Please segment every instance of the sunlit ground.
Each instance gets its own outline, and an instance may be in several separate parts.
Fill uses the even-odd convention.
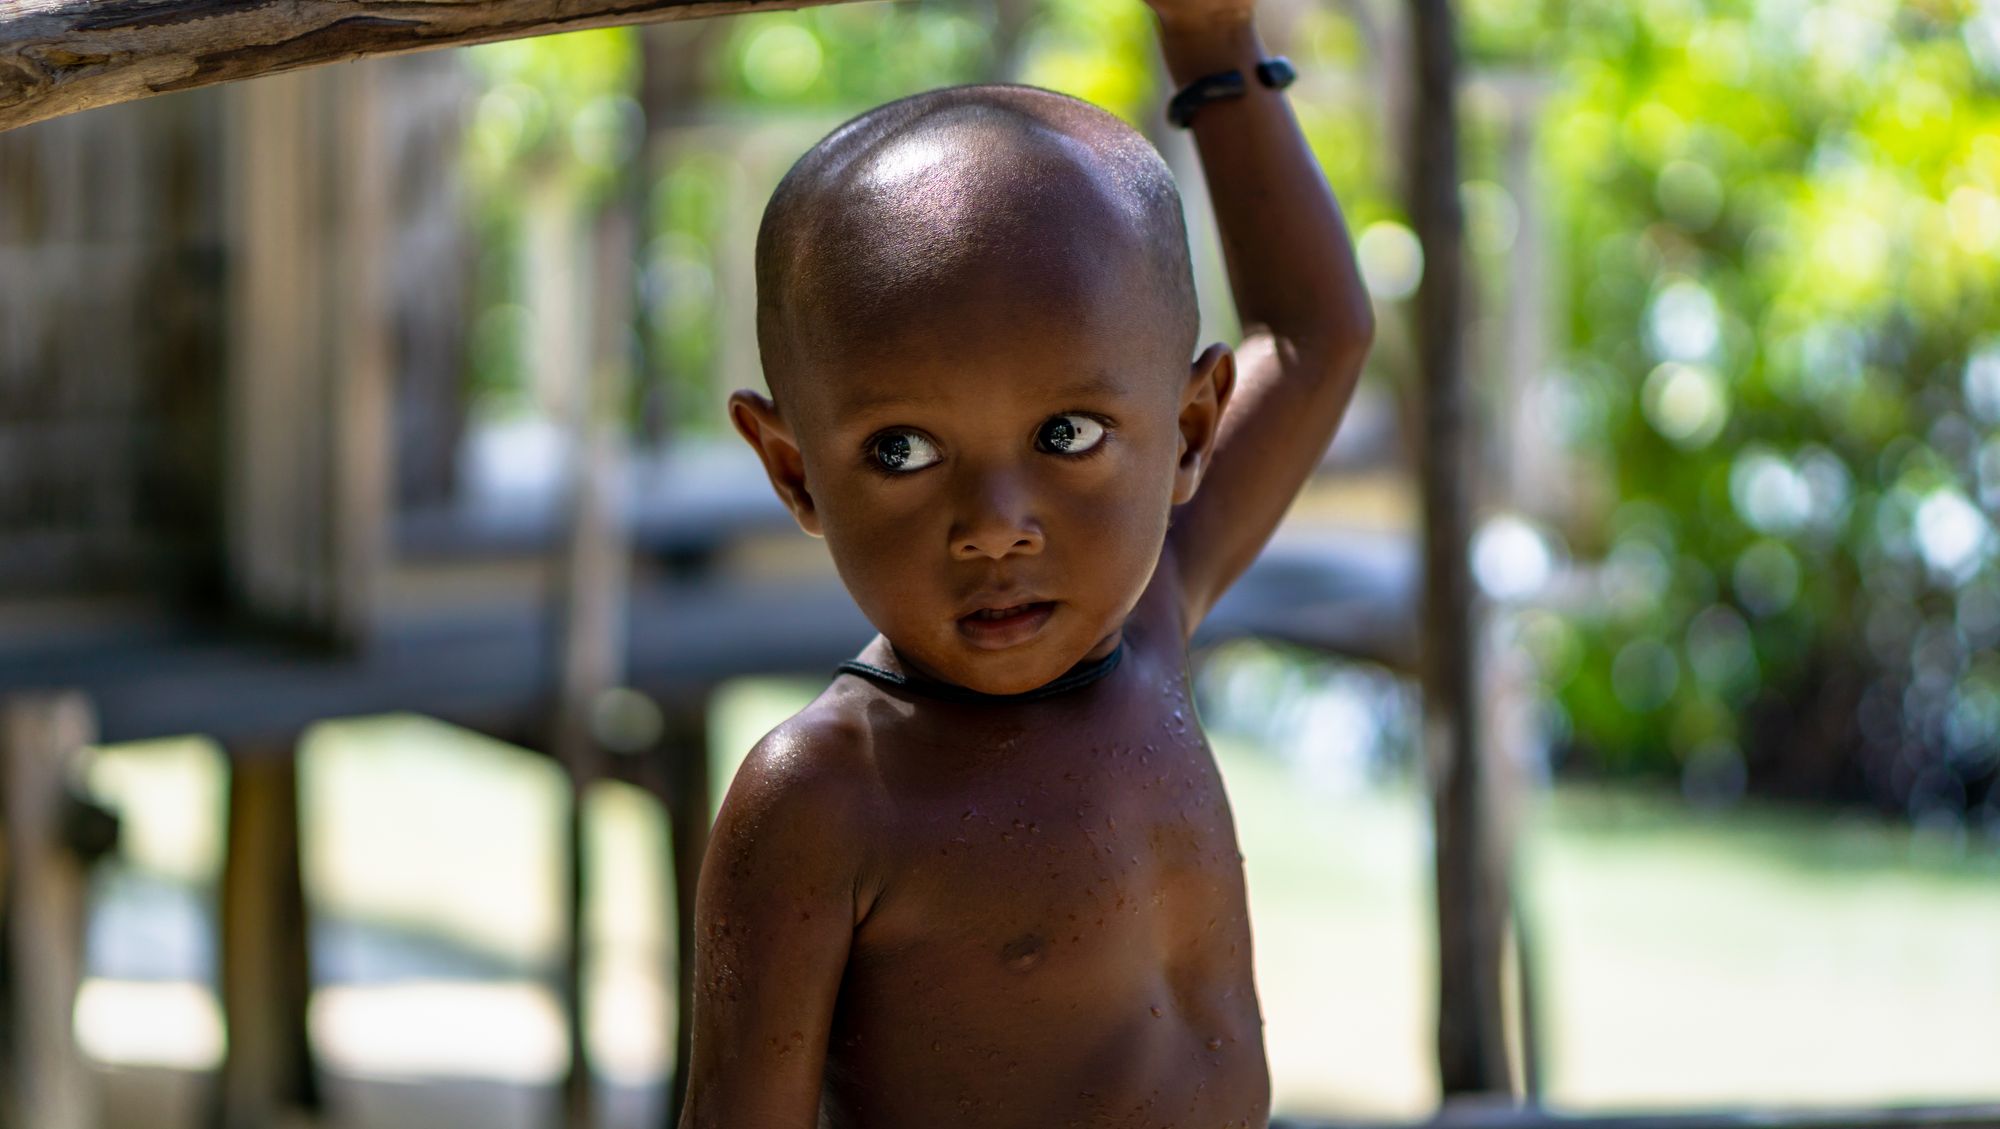
[[[2000,1098],[2000,959],[2000,850],[1989,841],[1920,836],[1849,817],[1751,810],[1706,817],[1637,793],[1564,788],[1534,811],[1522,857],[1549,1100],[1573,1108],[1879,1103]],[[310,739],[303,767],[308,893],[318,917],[312,1032],[326,1068],[342,1078],[480,1080],[538,1086],[554,1082],[565,1062],[558,1004],[546,985],[554,935],[561,780],[548,762],[418,718],[386,718],[324,726]],[[1428,838],[1415,790],[1333,791],[1309,785],[1277,758],[1237,740],[1217,738],[1249,870],[1260,986],[1279,1110],[1300,1113],[1421,1116],[1432,1104]],[[87,1052],[107,1064],[207,1069],[220,1057],[224,1036],[205,972],[213,956],[204,921],[220,856],[221,764],[204,744],[183,742],[113,750],[100,757],[91,779],[125,811],[128,859],[103,877],[77,1028]],[[662,816],[642,794],[616,786],[593,796],[596,899],[592,911],[593,1042],[609,1080],[632,1086],[656,1080],[668,1056],[670,912]],[[742,750],[812,691],[790,684],[744,684],[723,697],[716,714],[720,789]]]

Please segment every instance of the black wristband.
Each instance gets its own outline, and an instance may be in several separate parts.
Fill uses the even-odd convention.
[[[1242,97],[1247,89],[1243,73],[1239,70],[1231,70],[1198,78],[1177,92],[1168,103],[1167,116],[1170,123],[1179,128],[1189,128],[1196,110],[1210,102]]]
[[[1297,71],[1285,56],[1276,56],[1269,59],[1261,60],[1255,65],[1255,72],[1261,84],[1271,89],[1283,89],[1291,85],[1297,78]]]
[[[1231,70],[1198,78],[1177,92],[1169,102],[1166,111],[1169,122],[1179,128],[1189,128],[1196,112],[1203,106],[1211,102],[1243,97],[1247,91],[1247,83],[1241,70]],[[1267,88],[1282,89],[1292,84],[1298,75],[1295,69],[1283,56],[1258,61],[1254,68],[1258,81]]]

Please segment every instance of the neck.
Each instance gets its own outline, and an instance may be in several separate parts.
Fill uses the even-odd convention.
[[[1050,697],[1087,686],[1112,672],[1122,654],[1122,631],[1113,631],[1089,651],[1079,662],[1051,681],[1029,690],[1010,694],[993,694],[976,690],[937,676],[899,651],[880,635],[864,652],[864,658],[843,663],[840,669],[932,698],[966,704],[1015,704]]]

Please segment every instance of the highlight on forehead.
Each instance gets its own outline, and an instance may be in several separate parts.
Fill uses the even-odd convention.
[[[1198,325],[1184,223],[1171,173],[1149,143],[1124,123],[1090,104],[1029,86],[950,87],[890,103],[841,126],[798,161],[767,206],[757,245],[758,333],[768,381],[776,388],[802,348],[818,347],[829,334],[874,332],[924,315],[967,287],[1012,288],[1025,300],[1054,307],[1080,304],[1135,281],[1158,302],[1147,323],[1184,354],[1191,354]]]

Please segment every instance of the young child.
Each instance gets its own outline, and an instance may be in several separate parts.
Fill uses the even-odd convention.
[[[772,396],[737,392],[731,415],[803,529],[824,538],[844,583],[880,633],[817,700],[759,742],[735,778],[714,829],[697,897],[693,1061],[683,1126],[705,1129],[1265,1126],[1270,1102],[1240,856],[1223,786],[1190,704],[1187,642],[1204,615],[1259,550],[1331,438],[1372,337],[1372,319],[1339,212],[1282,96],[1253,71],[1262,58],[1247,0],[1152,0],[1174,83],[1240,70],[1242,90],[1199,104],[1191,119],[1221,231],[1245,341],[1196,351],[1198,323],[1180,200],[1164,162],[1136,132],[1089,104],[1026,86],[948,88],[885,105],[837,129],[796,164],[770,201],[758,242],[759,340]]]

